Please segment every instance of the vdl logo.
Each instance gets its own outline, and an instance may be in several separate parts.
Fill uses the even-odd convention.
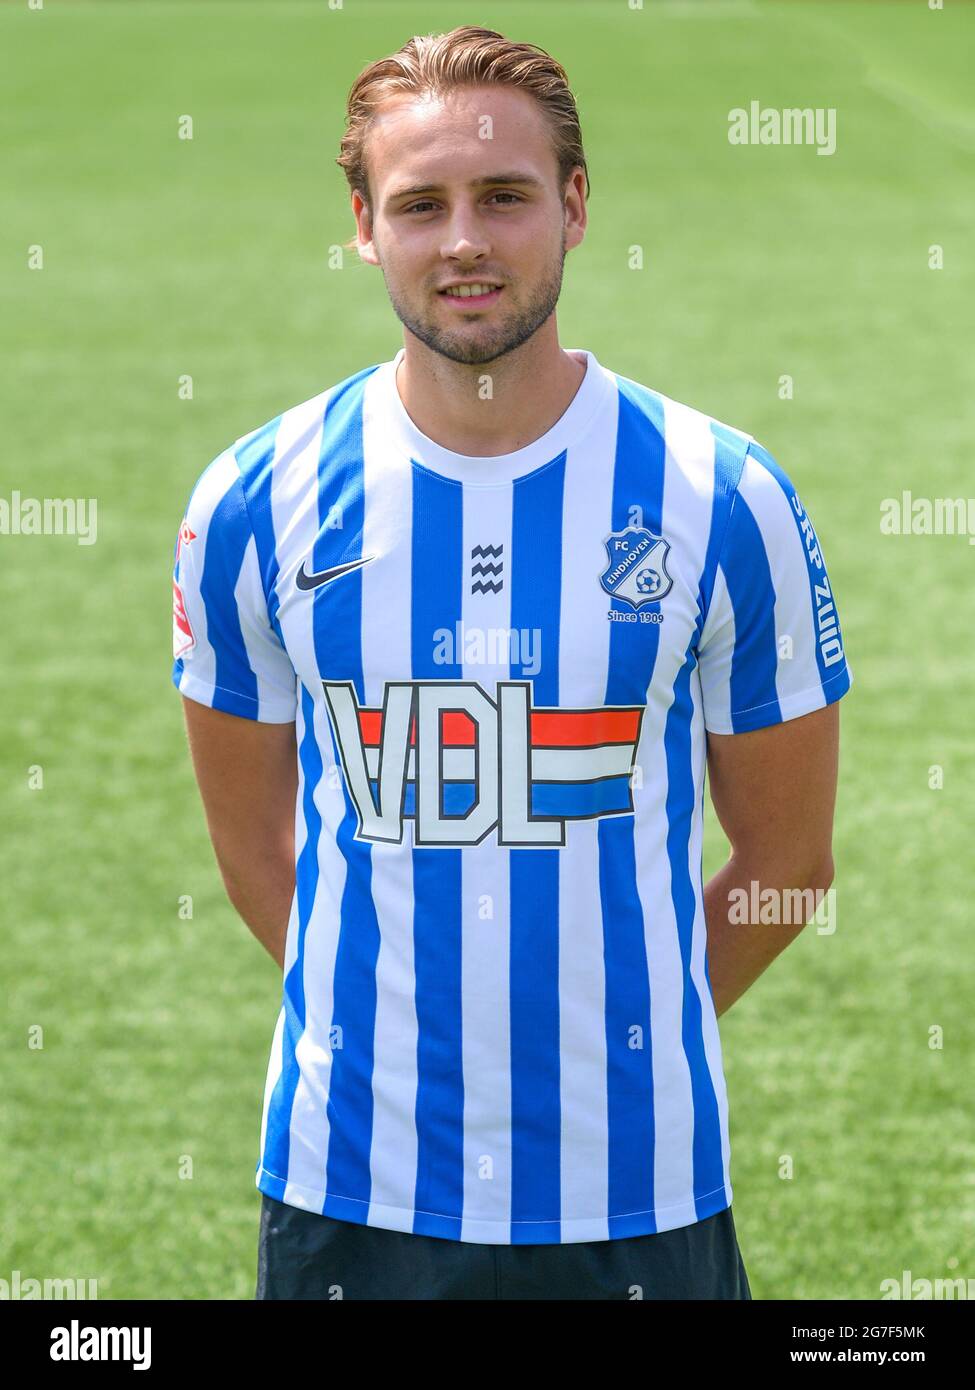
[[[600,576],[600,583],[606,592],[637,610],[644,604],[661,601],[670,591],[674,583],[665,565],[670,548],[669,542],[645,529],[631,526],[613,533],[605,539],[609,563],[606,569]]]
[[[359,819],[355,839],[402,845],[405,821],[412,820],[415,847],[474,846],[496,831],[498,846],[564,847],[567,822],[634,814],[633,779],[645,705],[610,705],[584,708],[536,705],[531,681],[497,681],[493,698],[476,680],[386,681],[379,706],[362,706],[352,680],[324,680],[323,690],[348,793]]]

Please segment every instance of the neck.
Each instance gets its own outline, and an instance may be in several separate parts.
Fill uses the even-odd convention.
[[[541,330],[518,348],[490,362],[470,365],[447,360],[407,332],[396,383],[402,404],[419,430],[446,450],[473,457],[490,457],[512,453],[534,442],[554,426],[567,409],[584,379],[587,359],[567,353],[558,346],[553,321],[551,334],[543,340]]]

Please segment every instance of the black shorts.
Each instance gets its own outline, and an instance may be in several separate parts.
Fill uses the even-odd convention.
[[[256,1298],[275,1300],[638,1300],[723,1300],[751,1298],[730,1207],[692,1225],[660,1233],[609,1240],[551,1245],[486,1245],[413,1234],[345,1222],[287,1205],[262,1193]]]

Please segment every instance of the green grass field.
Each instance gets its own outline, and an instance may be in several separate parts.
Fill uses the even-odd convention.
[[[755,1298],[878,1298],[882,1279],[975,1277],[971,855],[975,765],[971,731],[975,554],[963,536],[881,536],[880,501],[890,496],[964,497],[971,489],[975,117],[969,84],[975,10],[961,3],[682,3],[411,3],[82,3],[0,5],[5,206],[0,261],[6,352],[1,496],[97,497],[99,538],[0,536],[3,900],[0,1276],[95,1278],[100,1298],[251,1298],[259,1197],[253,1186],[264,1072],[281,987],[276,969],[226,902],[206,835],[170,673],[170,577],[174,537],[190,487],[208,461],[233,439],[364,366],[390,358],[402,340],[378,271],[327,255],[353,232],[344,179],[335,165],[346,91],[360,67],[417,34],[476,21],[549,48],[567,66],[580,106],[592,182],[589,235],[568,260],[559,322],[563,345],[590,347],[604,364],[756,435],[794,477],[823,539],[856,683],[845,701],[836,842],[837,932],[806,932],[721,1022],[730,1097],[735,1219]],[[767,107],[835,107],[837,150],[729,145],[728,111],[755,99]],[[705,871],[726,852],[712,816]],[[929,246],[944,247],[944,269],[928,269]],[[180,116],[193,116],[193,140],[176,138]],[[29,247],[43,247],[43,270],[28,270]],[[181,375],[193,376],[193,400],[178,399]],[[643,247],[643,270],[627,268],[631,246]],[[943,790],[929,789],[930,766],[943,767]],[[781,376],[794,378],[794,399],[779,398]]]

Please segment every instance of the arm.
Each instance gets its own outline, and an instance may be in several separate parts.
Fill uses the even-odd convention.
[[[245,923],[283,970],[287,929],[295,883],[294,820],[297,779],[295,724],[262,722],[225,713],[185,697],[183,703],[192,760],[204,806],[209,833],[228,896]]]
[[[249,927],[283,969],[288,922],[295,883],[294,824],[298,776],[296,746],[297,677],[282,638],[272,625],[259,554],[237,456],[231,448],[218,455],[201,475],[192,492],[175,547],[173,582],[173,683],[181,693],[192,758],[214,850],[230,900]]]
[[[705,886],[708,967],[717,1015],[727,1010],[801,930],[810,913],[803,911],[800,923],[773,925],[729,919],[730,893],[737,888],[749,895],[751,882],[759,884],[756,895],[765,889],[827,890],[833,880],[832,829],[838,765],[839,707],[834,703],[799,718],[736,735],[708,734],[708,765],[711,800],[732,848],[729,861]]]

